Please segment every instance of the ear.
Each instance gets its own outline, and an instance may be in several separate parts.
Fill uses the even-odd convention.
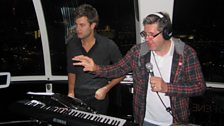
[[[96,23],[92,23],[91,25],[91,29],[95,29],[96,25]]]

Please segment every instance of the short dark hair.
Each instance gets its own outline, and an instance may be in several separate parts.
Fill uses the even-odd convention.
[[[87,4],[83,4],[79,6],[75,9],[74,14],[75,21],[78,17],[79,18],[85,16],[88,18],[88,22],[91,23],[89,24],[96,23],[96,25],[98,25],[99,19],[98,13],[96,9],[91,5]]]
[[[157,23],[158,25],[158,30],[161,31],[166,27],[172,27],[171,21],[169,16],[168,13],[162,12],[155,12],[157,13],[150,14],[144,18],[143,23],[143,25],[152,24]]]
[[[158,13],[154,13],[149,15],[143,20],[143,24],[144,26],[148,24],[157,24],[158,27],[157,30],[162,32],[163,37],[165,40],[169,40],[171,38],[172,34],[172,26],[170,18],[168,14],[164,12],[156,12]]]

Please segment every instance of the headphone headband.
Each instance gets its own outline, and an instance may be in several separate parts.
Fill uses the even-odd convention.
[[[153,13],[150,15],[155,15],[162,19],[164,17],[161,13],[157,12],[158,13]]]
[[[161,22],[167,25],[165,26],[164,27],[162,31],[162,34],[165,40],[166,39],[167,40],[171,38],[172,34],[172,26],[169,25],[165,15],[161,12],[155,12],[157,13],[153,13],[150,15],[154,15],[160,18],[160,22]]]

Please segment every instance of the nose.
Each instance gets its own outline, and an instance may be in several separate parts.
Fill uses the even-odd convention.
[[[78,25],[77,24],[75,28],[77,32],[78,31],[81,29],[81,26]]]
[[[144,39],[148,42],[151,42],[153,40],[153,36],[148,36]]]

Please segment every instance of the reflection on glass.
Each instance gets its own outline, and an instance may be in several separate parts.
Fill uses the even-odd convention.
[[[64,25],[65,29],[65,42],[69,41],[75,33],[75,29],[74,20],[73,12],[75,9],[76,8],[68,7],[61,7],[61,13],[63,18],[63,22],[65,26]]]
[[[73,12],[77,6],[81,4],[86,3],[93,5],[98,11],[100,20],[99,24],[96,30],[100,34],[102,34],[114,40],[118,45],[123,54],[124,54],[136,43],[135,32],[134,9],[133,1],[128,0],[102,1],[94,1],[72,0],[63,1],[59,0],[42,0],[43,9],[45,14],[46,21],[49,40],[50,49],[52,66],[52,75],[67,75],[66,68],[66,42],[75,34],[74,27],[74,21]],[[123,7],[124,3],[131,5],[127,7]],[[114,10],[110,8],[113,6],[116,6]],[[127,13],[129,14],[127,17]],[[48,6],[53,5],[55,6]]]
[[[223,0],[217,0],[212,1],[196,0],[198,1],[193,0],[181,1],[175,0],[174,6],[173,19],[173,25],[174,33],[175,37],[179,37],[185,41],[195,49],[198,55],[202,68],[203,73],[206,81],[219,82],[224,82],[224,49],[223,30],[224,25],[223,22],[224,21],[220,16],[224,10],[223,5]],[[199,10],[198,7],[202,7]]]

